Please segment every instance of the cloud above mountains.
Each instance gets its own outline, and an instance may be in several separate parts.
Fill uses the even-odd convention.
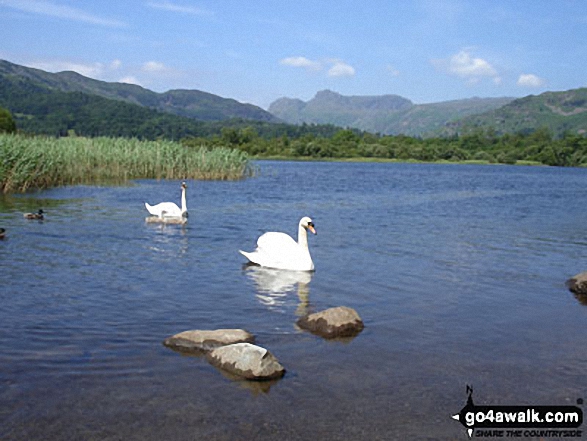
[[[302,68],[306,69],[310,71],[317,71],[322,70],[322,65],[320,62],[314,61],[302,56],[293,56],[295,57],[290,57],[280,60],[280,64],[283,65],[293,67]]]
[[[350,65],[340,60],[331,60],[332,66],[328,70],[328,76],[333,77],[351,77],[355,75],[355,69]]]
[[[496,84],[500,84],[502,80],[496,69],[486,60],[472,55],[469,50],[462,50],[447,59],[435,59],[430,61],[437,69],[446,73],[463,79],[469,84],[474,84],[478,83],[484,79],[490,79]]]
[[[312,60],[302,56],[294,56],[281,59],[279,62],[282,65],[297,68],[302,68],[310,72],[320,72],[326,71],[327,76],[332,77],[353,77],[356,73],[354,67],[347,63],[339,59]]]
[[[516,84],[523,87],[529,87],[533,88],[540,87],[545,85],[545,80],[533,74],[521,74],[518,79]]]
[[[469,50],[462,50],[447,59],[435,59],[430,62],[439,70],[449,75],[458,77],[465,80],[467,84],[474,85],[486,79],[490,80],[496,85],[501,85],[503,81],[502,75],[490,62],[482,58],[473,56]],[[518,87],[533,88],[538,88],[546,85],[546,81],[534,74],[520,74],[515,83]],[[513,82],[512,77],[509,81]]]

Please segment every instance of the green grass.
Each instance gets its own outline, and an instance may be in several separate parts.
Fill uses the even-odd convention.
[[[133,179],[149,178],[158,179],[191,179],[234,180],[251,176],[254,172],[246,153],[237,150],[221,147],[213,149],[186,147],[178,143],[167,141],[140,141],[135,139],[115,138],[93,138],[71,137],[58,138],[0,134],[0,188],[3,193],[24,192],[30,189],[39,189],[66,185],[85,184],[120,183]]]

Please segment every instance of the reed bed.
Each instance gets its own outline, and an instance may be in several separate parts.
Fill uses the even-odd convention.
[[[60,138],[42,137],[31,137],[20,135],[0,134],[0,185],[3,193],[24,192],[30,189],[39,189],[59,186],[81,184],[122,183],[130,179],[189,179],[232,180],[241,179],[252,175],[254,170],[246,153],[237,150],[221,147],[210,149],[203,147],[187,147],[175,142],[165,141],[144,141],[122,138],[93,138],[71,137]]]

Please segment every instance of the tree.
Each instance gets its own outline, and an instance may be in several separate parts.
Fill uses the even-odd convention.
[[[16,125],[12,116],[10,112],[4,108],[0,108],[0,133],[16,133]]]

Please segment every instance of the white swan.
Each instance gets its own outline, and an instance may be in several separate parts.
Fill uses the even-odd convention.
[[[304,217],[299,221],[298,234],[298,242],[295,242],[293,238],[285,233],[277,232],[268,232],[259,237],[256,250],[252,252],[245,252],[239,249],[239,252],[252,262],[261,266],[272,268],[301,271],[314,271],[314,265],[308,247],[307,230],[310,230],[313,234],[317,234],[312,221],[310,217]]]
[[[163,202],[156,205],[152,206],[145,202],[145,206],[151,215],[161,218],[173,217],[174,218],[188,217],[186,198],[186,192],[187,186],[185,182],[182,182],[181,187],[182,191],[181,200],[181,208],[176,204],[172,202]]]

